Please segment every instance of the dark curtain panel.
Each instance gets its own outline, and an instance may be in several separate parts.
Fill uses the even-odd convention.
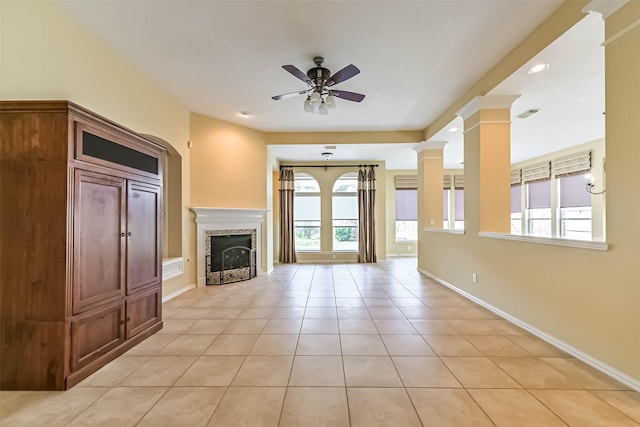
[[[364,167],[359,170],[358,179],[358,198],[359,220],[359,250],[358,261],[361,263],[374,263],[377,261],[376,252],[375,229],[375,175],[374,166],[368,168]]]
[[[280,167],[280,188],[279,192],[280,196],[280,238],[279,263],[296,263],[295,240],[294,209],[294,171],[290,168]]]

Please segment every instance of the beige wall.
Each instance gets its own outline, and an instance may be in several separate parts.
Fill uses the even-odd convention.
[[[269,190],[271,169],[268,165],[267,149],[261,132],[231,123],[191,112],[190,119],[190,137],[192,145],[191,152],[190,177],[191,181],[190,192],[192,206],[197,207],[270,209],[267,203],[272,198]],[[265,214],[265,228],[262,234],[262,270],[269,271],[272,267],[272,226],[271,211]],[[195,223],[192,218],[193,245],[195,250]]]
[[[606,230],[609,251],[600,251],[479,237],[479,184],[473,181],[478,178],[478,151],[468,143],[465,150],[465,236],[423,232],[420,236],[419,268],[433,275],[565,343],[612,368],[638,384],[640,377],[640,319],[638,278],[640,274],[640,228],[639,224],[640,198],[629,196],[637,193],[640,171],[636,164],[640,156],[640,145],[637,140],[640,130],[638,95],[640,91],[640,57],[636,54],[640,42],[640,28],[636,27],[605,46],[606,68],[607,209]],[[490,82],[497,83],[506,76],[505,70],[520,66],[535,53],[530,41],[548,39],[547,34],[539,34],[543,29],[555,37],[582,17],[581,2],[569,2],[521,46],[508,57],[503,64],[499,64],[462,98],[468,99],[486,92]],[[640,19],[640,2],[631,2],[608,20],[606,33],[610,38],[625,26],[621,23]],[[478,283],[472,283],[472,273],[478,273]],[[448,111],[456,109],[455,103]]]
[[[395,185],[395,177],[399,175],[417,175],[417,170],[386,170],[386,204],[385,208],[386,218],[386,255],[415,255],[417,252],[417,241],[413,242],[396,242],[395,235],[395,206],[396,202]]]
[[[188,239],[189,229],[189,151],[186,146],[189,135],[189,113],[185,106],[154,84],[145,76],[109,49],[70,17],[53,2],[1,2],[0,49],[2,57],[0,64],[0,99],[67,99],[134,130],[140,133],[156,136],[170,143],[182,157],[182,200],[168,200],[181,206],[182,220],[177,222],[183,228],[181,246],[185,264],[185,274],[163,283],[163,293],[167,295],[194,282],[195,274],[195,257]]]
[[[267,144],[318,144],[323,145],[346,144],[362,144],[385,143],[404,143],[419,142],[423,140],[424,132],[417,130],[412,131],[377,131],[365,132],[272,132],[264,134]]]
[[[191,112],[190,131],[192,145],[191,154],[191,199],[193,206],[202,207],[267,209],[267,149],[261,132],[231,123]]]

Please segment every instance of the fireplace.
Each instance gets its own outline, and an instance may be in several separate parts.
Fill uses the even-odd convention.
[[[206,281],[206,285],[219,285],[252,279],[256,274],[255,228],[251,230],[209,230],[205,232]]]
[[[245,280],[265,274],[263,268],[264,258],[262,246],[265,238],[265,223],[268,210],[262,209],[245,209],[193,207],[192,211],[196,214],[195,220],[197,227],[197,261],[196,265],[197,277],[197,287],[230,283]]]

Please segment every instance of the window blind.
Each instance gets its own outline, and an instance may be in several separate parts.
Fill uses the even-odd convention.
[[[454,175],[454,188],[457,189],[464,189],[464,175]]]
[[[456,189],[454,192],[455,214],[454,221],[464,221],[464,190],[460,189]]]
[[[418,188],[417,183],[417,175],[395,175],[395,189],[412,189],[414,190]]]
[[[589,151],[562,157],[561,157],[552,161],[552,167],[554,176],[557,177],[568,176],[586,173],[591,170],[591,151]]]
[[[521,211],[521,195],[522,185],[518,184],[519,185],[512,185],[511,188],[511,213],[520,213]]]
[[[548,179],[547,181],[541,181],[529,183],[527,186],[527,209],[538,209],[551,208],[551,183]]]
[[[511,173],[510,180],[511,186],[518,185],[522,184],[522,169],[518,169],[516,170],[512,170]]]
[[[451,175],[444,175],[443,178],[443,189],[445,189],[446,190],[451,188],[452,180]]]
[[[560,208],[573,207],[591,207],[591,194],[586,189],[586,185],[588,181],[585,173],[578,175],[564,176],[559,179],[560,185]]]
[[[396,221],[417,221],[417,190],[411,190],[404,189],[400,190],[396,190]]]
[[[443,192],[443,220],[448,222],[449,218],[449,205],[450,199],[449,201],[450,193],[450,189],[445,189]]]
[[[550,161],[541,163],[529,166],[522,169],[522,179],[524,183],[530,183],[540,181],[550,180],[551,176],[551,172]]]

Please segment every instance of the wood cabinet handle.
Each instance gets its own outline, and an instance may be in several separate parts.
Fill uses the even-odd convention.
[[[131,321],[131,317],[127,317],[126,320],[127,322]]]
[[[120,325],[124,325],[125,321],[123,320],[122,319],[119,323]]]
[[[129,235],[127,236],[132,236],[132,232],[129,231],[127,234]]]
[[[125,233],[123,231],[120,235],[120,237],[125,237]]]

